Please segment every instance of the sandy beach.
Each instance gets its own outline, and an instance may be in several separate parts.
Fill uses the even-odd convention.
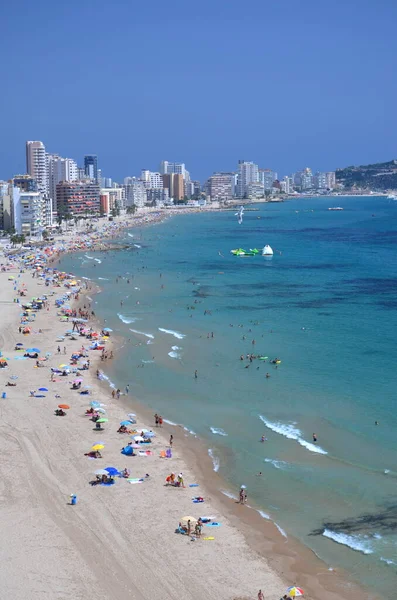
[[[0,332],[1,351],[9,366],[0,370],[3,396],[1,400],[1,467],[2,542],[0,572],[4,597],[22,600],[77,598],[86,600],[128,598],[247,600],[256,598],[260,588],[266,599],[277,600],[284,595],[288,586],[295,584],[304,587],[307,599],[373,598],[328,569],[310,551],[285,538],[254,511],[220,495],[221,479],[212,470],[211,462],[199,441],[174,427],[156,428],[152,417],[127,394],[115,400],[108,385],[95,377],[97,368],[106,370],[106,362],[100,360],[100,351],[89,350],[90,369],[79,372],[89,395],[71,389],[75,374],[51,377],[51,369],[70,362],[71,354],[91,344],[83,337],[61,339],[73,324],[62,321],[55,300],[65,294],[67,288],[44,284],[44,278],[33,278],[30,270],[20,274],[17,267],[0,273],[0,302],[2,309]],[[120,451],[132,437],[117,432],[119,425],[130,411],[138,413],[133,430],[153,429],[155,436],[149,446],[152,455],[123,456]],[[46,294],[48,299],[44,308],[36,312],[30,335],[19,333],[21,306],[14,301],[24,283],[28,293],[20,302]],[[220,527],[203,526],[201,539],[175,533],[182,516],[210,516]],[[131,478],[144,479],[139,484],[117,476],[114,485],[90,485],[96,471],[110,466],[129,469]],[[85,413],[93,400],[105,405],[104,431],[96,431],[94,422]],[[25,352],[15,349],[17,344],[40,349],[39,356],[48,358],[37,368],[35,358],[17,359]],[[164,485],[171,472],[183,474],[184,488]],[[103,444],[102,459],[85,456],[97,443]],[[89,301],[83,294],[70,305],[89,308]],[[70,405],[65,417],[54,416],[59,403]],[[170,433],[174,436],[171,458],[161,458],[160,453],[168,450]],[[86,325],[98,331],[98,324],[93,320]],[[200,495],[205,501],[197,505],[192,499]],[[77,497],[76,505],[69,504],[72,493]]]

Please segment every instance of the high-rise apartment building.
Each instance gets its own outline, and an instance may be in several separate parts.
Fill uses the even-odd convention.
[[[237,192],[236,190],[237,197],[242,198],[247,197],[249,184],[258,182],[258,165],[252,162],[248,162],[241,159],[238,164],[238,171]]]
[[[124,179],[124,185],[126,200],[126,207],[135,206],[138,208],[144,207],[147,201],[147,190],[146,183],[142,180],[135,177],[128,177]]]
[[[62,181],[78,181],[78,169],[77,164],[73,159],[61,157],[55,154],[47,154],[48,166],[49,192],[52,202],[53,210],[57,210],[56,185]]]
[[[182,174],[171,173],[162,175],[163,185],[164,188],[168,189],[169,197],[170,198],[177,202],[183,200],[184,196],[184,180]]]
[[[27,173],[37,181],[38,192],[49,194],[48,170],[46,149],[42,141],[26,141],[26,167]]]
[[[67,213],[76,216],[80,216],[99,215],[100,211],[100,189],[97,183],[91,180],[69,182],[65,181],[59,182],[56,187],[57,207],[58,213]]]
[[[12,180],[13,185],[19,188],[23,192],[37,192],[38,190],[37,181],[32,176],[25,174],[21,175],[15,175]]]
[[[98,183],[98,172],[97,155],[85,155],[84,158],[84,165],[85,177],[89,179],[93,180]]]
[[[147,186],[147,188],[163,188],[163,184],[162,175],[158,172],[152,172],[149,170],[145,169],[141,171],[141,175],[140,179],[146,182]]]
[[[15,229],[18,234],[23,234],[28,237],[41,235],[42,231],[47,227],[52,225],[52,210],[51,201],[48,195],[43,194],[39,192],[22,192],[14,198],[13,206],[14,216],[14,223]]]
[[[230,201],[233,197],[234,187],[234,174],[232,173],[219,172],[213,174],[209,179],[208,190],[211,202],[226,202]]]
[[[336,179],[335,172],[326,172],[326,176],[327,186],[326,184],[327,189],[334,189],[336,186]]]
[[[257,181],[258,182],[252,182],[248,184],[247,189],[247,197],[251,199],[257,199],[264,198],[265,194],[264,186],[261,182]]]
[[[169,203],[169,196],[168,189],[164,188],[149,188],[146,190],[147,196],[147,204],[154,206],[161,206]]]
[[[274,171],[270,169],[259,169],[258,172],[258,178],[259,182],[263,184],[265,190],[271,190],[272,188],[273,183],[277,178],[277,172]]]
[[[162,161],[160,165],[160,174],[164,175],[167,174],[178,174],[182,175],[184,179],[186,178],[186,174],[187,172],[184,163],[171,162],[167,161]]]
[[[12,182],[0,181],[0,230],[9,231],[14,227],[14,202],[17,202],[19,197],[20,189],[14,186]]]
[[[195,198],[199,198],[201,193],[201,185],[200,181],[194,180],[193,182],[192,180],[193,186],[193,195]],[[234,192],[233,190],[233,194],[234,196]]]
[[[312,189],[313,187],[313,176],[312,172],[310,168],[305,168],[300,174],[300,179],[301,183],[300,183],[302,191]]]

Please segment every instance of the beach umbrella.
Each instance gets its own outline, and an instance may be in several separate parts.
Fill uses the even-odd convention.
[[[117,470],[115,467],[106,467],[105,470],[108,474],[114,476],[119,474],[118,468]]]
[[[97,420],[96,423],[104,423],[108,422],[108,418],[101,418]]]
[[[23,343],[18,343],[15,345],[19,347],[23,346]]]
[[[69,365],[65,364],[61,364],[60,366],[59,364],[59,368],[69,368]]]
[[[101,406],[99,405],[101,404],[97,401],[94,400],[90,402],[90,405],[94,408]]]
[[[143,437],[138,435],[139,436],[133,436],[135,437],[133,439],[137,442],[143,442],[144,440],[144,438]]]
[[[99,469],[94,472],[95,475],[108,475],[108,471],[104,469]]]
[[[96,408],[96,410],[95,408],[96,412],[104,414],[106,414],[106,410],[102,408]]]
[[[126,416],[133,418],[137,417],[136,416],[136,414],[134,413],[130,413]]]
[[[126,420],[125,420],[121,422],[120,421],[120,425],[124,425],[127,426],[131,425],[131,422]]]
[[[26,349],[26,352],[35,352],[39,353],[40,351],[40,349],[36,348],[30,348]]]
[[[151,431],[147,432],[145,432],[145,438],[151,438],[155,436],[155,433]]]
[[[104,445],[102,444],[94,444],[96,445],[92,446],[92,450],[96,451],[99,450],[103,449],[104,447]]]
[[[113,330],[109,328],[104,328],[103,331],[108,332],[113,332]]]
[[[193,526],[194,525],[197,523],[197,519],[195,517],[189,516],[185,516],[180,519],[181,524],[182,523],[186,523],[187,524],[189,520]]]
[[[298,597],[300,597],[304,595],[304,592],[302,588],[296,586],[292,586],[287,589],[287,594],[293,598]]]
[[[66,404],[60,404],[59,403],[58,408],[68,410],[66,409],[70,409],[70,406]]]
[[[42,387],[38,389],[40,390],[38,391],[48,392],[48,389],[44,387]]]
[[[79,379],[76,379],[72,382],[75,383],[79,383],[83,381],[83,379],[81,378],[77,378]]]

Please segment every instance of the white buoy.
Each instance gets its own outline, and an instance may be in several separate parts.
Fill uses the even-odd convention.
[[[262,256],[273,256],[273,252],[272,248],[268,245],[265,245],[262,252]]]

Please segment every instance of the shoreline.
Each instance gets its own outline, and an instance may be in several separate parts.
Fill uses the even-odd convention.
[[[279,532],[275,531],[275,526],[261,517],[256,508],[242,507],[224,496],[219,488],[225,487],[223,478],[213,471],[213,466],[204,441],[188,434],[180,427],[183,436],[181,446],[182,459],[178,451],[175,456],[177,464],[183,464],[184,471],[192,471],[192,479],[199,481],[200,494],[204,495],[214,509],[228,521],[223,530],[230,527],[235,536],[242,535],[238,546],[241,550],[241,539],[248,546],[244,550],[249,556],[248,564],[252,566],[259,559],[260,564],[258,568],[262,574],[266,564],[270,567],[270,575],[273,580],[273,584],[281,582],[280,574],[284,580],[281,589],[264,595],[270,599],[283,594],[286,587],[296,582],[306,590],[305,598],[337,600],[335,599],[376,598],[372,595],[363,596],[363,591],[345,579],[345,574],[330,572],[325,564],[309,549],[293,538],[285,539]],[[149,410],[132,397],[122,396],[119,401],[111,401],[112,409],[120,412],[135,405],[138,415],[143,415],[143,423],[152,423]],[[105,402],[109,402],[106,392],[109,388],[96,380],[92,371],[102,366],[97,356],[96,364],[92,363],[90,371],[84,373],[86,379]],[[65,323],[48,328],[48,319],[44,319],[46,335],[54,335],[54,329],[65,330]],[[175,426],[166,424],[162,431],[175,434]],[[256,593],[255,589],[249,589],[245,598],[253,598]],[[158,436],[162,446],[167,445],[164,436]],[[220,595],[219,589],[217,595],[207,597],[230,598],[235,597]],[[80,494],[86,493],[80,473],[80,489],[84,490]],[[98,285],[86,279],[87,284]],[[17,330],[17,322],[11,325]],[[12,305],[12,294],[8,301]],[[5,352],[11,350],[4,345]],[[103,598],[113,598],[112,594]],[[7,322],[6,328],[12,326]],[[78,455],[73,458],[78,461]],[[44,317],[44,313],[37,316]],[[8,287],[5,283],[4,290]],[[77,439],[72,440],[77,444]],[[222,551],[218,546],[218,552]],[[106,373],[106,362],[104,368]]]
[[[228,521],[243,535],[248,546],[256,552],[283,578],[288,582],[295,582],[305,589],[305,598],[313,600],[361,600],[365,597],[369,600],[379,600],[377,595],[362,588],[350,578],[348,573],[340,569],[331,568],[310,548],[302,542],[283,531],[279,525],[263,512],[263,508],[249,502],[247,506],[241,506],[237,500],[238,490],[234,493],[230,491],[230,484],[214,468],[207,441],[189,430],[183,423],[174,423],[165,419],[162,431],[175,436],[175,432],[181,433],[177,439],[181,440],[184,462],[192,469],[196,479],[200,484],[200,490],[204,490],[210,497],[220,514],[227,517]],[[142,421],[147,424],[153,421],[152,411],[136,397],[122,395],[118,401],[127,412],[132,407]],[[111,380],[109,378],[99,383],[104,390],[109,389]],[[116,361],[118,352],[122,350],[113,342],[112,346]],[[113,340],[120,343],[124,341],[123,336],[113,336]],[[104,363],[104,370],[106,375],[106,363]],[[99,288],[96,283],[91,282]]]

